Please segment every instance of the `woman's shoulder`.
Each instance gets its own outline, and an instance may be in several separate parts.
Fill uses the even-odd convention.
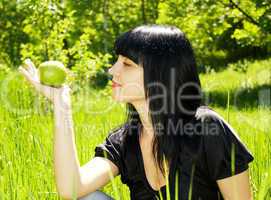
[[[128,144],[126,143],[129,142],[132,138],[131,136],[135,135],[137,130],[138,130],[138,126],[134,126],[127,122],[124,122],[124,123],[116,127],[109,132],[106,138],[108,140],[114,144],[122,147]]]
[[[204,154],[206,159],[210,175],[214,180],[216,180],[227,177],[240,173],[248,168],[248,163],[254,159],[251,153],[244,143],[241,140],[237,133],[229,123],[220,115],[212,109],[206,106],[201,106],[197,111],[196,117],[203,125],[203,131],[202,137]]]
[[[217,112],[213,109],[208,106],[200,106],[197,110],[195,116],[196,120],[202,124],[202,135],[207,136],[229,137],[232,137],[236,139],[240,142],[241,142],[241,140],[239,136],[233,127]]]
[[[209,122],[214,121],[223,120],[223,117],[218,114],[215,110],[208,106],[205,105],[203,106],[198,107],[197,111],[196,112],[195,117],[196,119],[201,121],[202,122]]]
[[[124,124],[119,125],[116,127],[110,130],[107,136],[107,138],[113,140],[117,142],[121,142],[125,136],[127,131],[126,132],[127,128],[127,123],[122,123]]]

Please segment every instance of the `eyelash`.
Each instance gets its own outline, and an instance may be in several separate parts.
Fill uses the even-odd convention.
[[[130,67],[132,65],[124,63],[124,65]]]

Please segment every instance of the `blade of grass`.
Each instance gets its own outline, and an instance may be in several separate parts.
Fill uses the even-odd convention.
[[[229,116],[230,102],[230,92],[231,91],[227,90],[227,120],[229,124],[229,119],[230,121]]]
[[[178,200],[179,188],[180,190],[179,185],[179,172],[177,169],[175,177],[175,200]]]
[[[163,163],[165,171],[166,181],[166,199],[169,200],[170,200],[170,191],[169,186],[170,188],[169,184],[169,180],[168,173],[169,175],[168,170],[168,166],[166,164],[166,159],[164,155],[163,158]]]
[[[188,199],[191,200],[192,198],[193,184],[194,175],[195,169],[195,163],[193,163],[191,173],[190,183],[189,190]]]

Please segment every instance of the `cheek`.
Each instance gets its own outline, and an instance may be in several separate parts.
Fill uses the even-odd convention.
[[[135,73],[132,73],[128,75],[127,73],[127,75],[123,81],[124,84],[122,88],[121,89],[123,94],[127,95],[128,96],[140,96],[144,95],[144,89],[143,78],[143,74],[139,72]]]
[[[142,83],[140,81],[136,80],[130,80],[130,81],[125,83],[124,87],[121,88],[123,93],[130,96],[134,95],[137,96],[143,93],[144,92],[144,88]]]

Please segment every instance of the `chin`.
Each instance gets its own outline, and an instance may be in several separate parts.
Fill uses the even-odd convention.
[[[113,100],[117,101],[115,102],[126,103],[132,103],[138,101],[144,100],[145,98],[145,97],[141,95],[143,94],[134,95],[130,94],[126,94],[126,95],[122,92],[119,90],[112,90],[111,96]]]
[[[133,104],[133,102],[140,101],[140,100],[144,100],[145,99],[141,97],[137,97],[121,96],[117,96],[113,94],[112,95],[112,99],[117,102],[122,103],[129,103]]]
[[[121,96],[118,96],[112,95],[112,99],[117,102],[122,103],[129,103],[130,102],[129,99],[125,98]]]

